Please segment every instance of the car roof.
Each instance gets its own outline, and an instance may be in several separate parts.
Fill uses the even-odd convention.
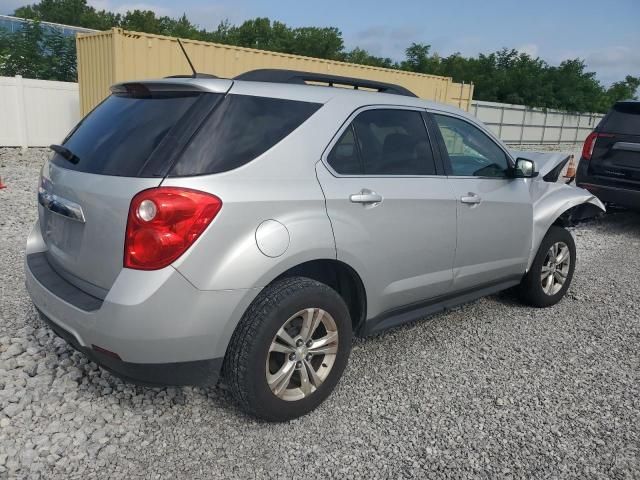
[[[320,103],[326,104],[331,101],[346,102],[350,103],[355,109],[366,106],[403,106],[427,109],[434,112],[448,113],[466,118],[476,124],[482,125],[477,119],[465,111],[454,106],[410,96],[359,89],[313,85],[283,84],[267,82],[261,82],[234,80],[231,93],[238,94],[253,95]],[[200,79],[204,82],[216,80],[206,79]]]
[[[115,91],[129,84],[140,84],[161,89],[172,90],[176,87],[189,90],[197,90],[215,93],[224,93],[228,92],[235,94],[267,97],[326,104],[334,101],[344,106],[349,105],[353,111],[363,107],[372,106],[382,106],[409,107],[426,109],[435,113],[449,114],[461,117],[481,128],[495,140],[500,142],[497,136],[476,118],[460,108],[446,104],[405,95],[379,92],[368,90],[309,84],[297,84],[239,80],[200,76],[194,77],[169,77],[160,79],[124,82],[113,85],[110,90]]]
[[[453,106],[405,95],[377,92],[368,90],[308,84],[298,84],[252,81],[230,79],[199,77],[175,77],[159,79],[127,82],[118,83],[111,88],[115,91],[120,87],[129,84],[136,83],[159,88],[170,88],[177,85],[181,88],[205,91],[216,93],[226,93],[230,88],[232,93],[239,94],[277,98],[326,104],[332,100],[347,101],[356,107],[360,106],[379,105],[402,106],[421,108],[459,115],[475,120],[463,110]]]

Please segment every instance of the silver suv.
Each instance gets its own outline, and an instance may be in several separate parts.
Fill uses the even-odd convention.
[[[146,384],[214,384],[221,378],[245,411],[273,422],[301,416],[318,406],[335,387],[347,363],[353,334],[367,335],[416,320],[461,303],[518,285],[523,302],[538,307],[554,305],[570,287],[577,251],[565,224],[605,209],[589,192],[556,181],[567,158],[560,154],[519,154],[509,150],[482,124],[459,109],[419,99],[399,86],[324,75],[262,70],[235,79],[175,78],[114,85],[111,95],[78,124],[44,165],[38,192],[39,218],[26,242],[26,285],[34,303],[52,329],[92,360],[123,378]]]

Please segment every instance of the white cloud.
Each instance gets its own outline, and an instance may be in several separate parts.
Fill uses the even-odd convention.
[[[195,4],[189,7],[187,14],[191,22],[203,28],[211,30],[217,28],[221,21],[228,20],[232,24],[239,24],[251,17],[239,2],[236,4],[227,5],[223,4],[208,4],[210,5]]]
[[[553,64],[558,64],[563,60],[568,59],[579,58],[585,61],[587,71],[595,71],[598,79],[607,86],[616,81],[623,80],[626,75],[640,76],[640,50],[624,45],[612,45],[604,47],[598,48],[591,50],[566,50],[556,53],[549,61]]]
[[[539,46],[533,43],[527,43],[516,48],[517,51],[521,53],[527,54],[532,57],[534,58],[539,56]]]
[[[640,51],[636,48],[625,46],[616,45],[599,49],[588,53],[584,56],[587,67],[597,72],[599,79],[608,85],[616,81],[623,80],[626,75],[640,76]]]
[[[108,10],[107,11],[111,9],[111,5],[109,0],[88,0],[87,4],[92,7],[99,11],[106,10]]]
[[[411,26],[395,27],[391,27],[376,25],[354,33],[350,35],[346,34],[345,39],[346,48],[351,49],[357,47],[362,48],[373,55],[383,57],[388,57],[394,60],[400,60],[404,58],[405,50],[413,42],[419,42],[421,31],[416,27]]]
[[[0,0],[1,7],[0,5],[0,14],[5,15],[11,15],[18,7],[24,6],[34,2],[29,2],[22,0]]]
[[[169,16],[175,18],[180,17],[185,11],[190,21],[202,28],[211,29],[215,29],[221,21],[228,19],[233,24],[241,23],[248,17],[243,7],[239,4],[203,4],[199,2],[187,1],[177,4],[173,4],[168,6],[142,2],[128,3],[117,0],[88,0],[88,4],[99,10],[106,10],[123,14],[128,11],[139,10],[150,10],[161,16]],[[15,0],[17,3],[21,0]]]

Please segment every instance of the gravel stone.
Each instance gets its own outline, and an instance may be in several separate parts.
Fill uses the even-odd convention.
[[[0,175],[9,187],[0,191],[0,478],[183,478],[196,479],[239,478],[365,478],[369,479],[434,478],[640,478],[640,215],[617,211],[573,228],[579,257],[573,283],[564,301],[548,309],[530,309],[519,304],[511,291],[495,295],[370,338],[354,340],[350,363],[335,393],[312,414],[285,424],[266,424],[242,414],[223,388],[146,388],[122,382],[75,351],[43,324],[25,291],[23,267],[25,240],[36,218],[36,193],[39,169],[49,153],[44,149],[0,149]]]
[[[23,353],[25,350],[23,346],[17,343],[13,343],[4,351],[0,357],[4,360],[10,359],[19,355]]]

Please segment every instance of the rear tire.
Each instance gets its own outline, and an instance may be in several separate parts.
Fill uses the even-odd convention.
[[[523,279],[519,287],[519,296],[523,303],[539,308],[552,306],[560,301],[570,286],[575,268],[576,256],[576,247],[571,233],[564,228],[552,225],[543,239],[529,271]]]
[[[225,359],[223,374],[232,394],[243,410],[263,420],[282,422],[304,415],[314,409],[328,397],[338,382],[348,361],[352,340],[351,321],[347,306],[340,295],[325,284],[303,277],[292,277],[277,281],[264,289],[252,303],[237,326],[229,345]]]

